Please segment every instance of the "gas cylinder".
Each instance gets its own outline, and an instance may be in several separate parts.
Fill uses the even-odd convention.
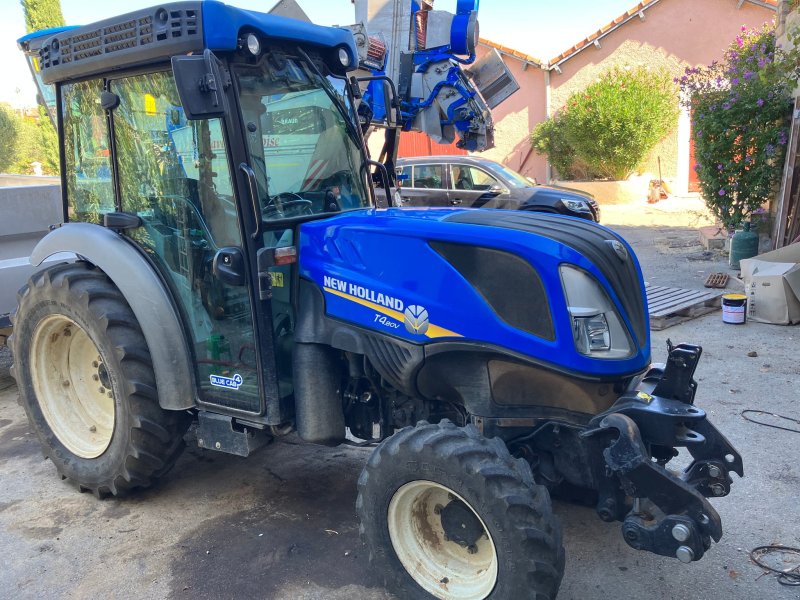
[[[732,237],[730,246],[729,263],[731,269],[740,269],[740,260],[753,257],[758,254],[759,238],[758,234],[751,230],[751,222],[745,222],[743,231],[737,231]]]

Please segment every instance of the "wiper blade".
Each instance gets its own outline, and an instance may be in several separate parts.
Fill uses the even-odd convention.
[[[336,93],[328,81],[319,70],[310,57],[302,48],[296,49],[303,57],[314,73],[319,79],[325,92],[333,102],[343,119],[350,135],[356,140],[360,140],[359,134],[352,122],[350,117],[347,113],[346,107],[341,99]]]

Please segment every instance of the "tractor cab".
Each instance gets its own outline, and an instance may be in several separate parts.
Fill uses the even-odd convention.
[[[291,420],[287,401],[292,395],[292,341],[296,318],[292,291],[296,288],[297,230],[300,223],[373,206],[371,175],[346,73],[358,60],[350,30],[319,27],[286,18],[236,9],[217,2],[182,2],[146,9],[89,26],[47,32],[27,41],[32,66],[57,111],[63,147],[63,180],[68,222],[96,223],[121,232],[141,249],[169,287],[183,319],[194,365],[199,401],[223,411],[275,425]]]

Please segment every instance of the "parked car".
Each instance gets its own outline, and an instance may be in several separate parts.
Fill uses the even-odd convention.
[[[403,206],[477,207],[527,210],[567,215],[596,221],[600,221],[600,207],[591,194],[565,187],[540,185],[509,168],[492,160],[473,156],[429,156],[397,159],[398,182]]]

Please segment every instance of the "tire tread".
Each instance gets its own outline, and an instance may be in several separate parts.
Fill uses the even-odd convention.
[[[481,497],[491,499],[492,520],[500,519],[507,530],[503,535],[511,535],[524,557],[518,560],[514,568],[523,570],[515,578],[513,593],[519,597],[535,597],[543,600],[555,598],[563,575],[564,561],[561,526],[553,514],[549,495],[546,489],[535,484],[528,463],[511,456],[504,442],[498,438],[487,439],[472,425],[461,428],[446,420],[436,424],[421,423],[414,427],[403,428],[378,446],[364,468],[358,481],[358,497],[356,503],[362,541],[368,548],[371,563],[382,576],[384,583],[398,591],[401,597],[424,598],[429,597],[402,568],[392,568],[393,562],[386,557],[395,555],[391,548],[377,547],[377,527],[386,527],[375,514],[384,510],[371,502],[385,494],[386,484],[393,481],[390,473],[398,463],[424,459],[446,469],[463,473],[473,486],[483,488]],[[503,593],[496,589],[489,597],[504,598]]]
[[[18,293],[19,309],[14,318],[16,327],[26,318],[26,313],[38,303],[56,298],[70,305],[79,305],[93,317],[101,335],[105,335],[120,367],[120,378],[125,395],[124,401],[130,413],[130,427],[126,433],[128,441],[116,472],[105,473],[98,481],[82,481],[59,461],[40,435],[45,456],[53,461],[61,477],[75,480],[81,492],[92,492],[97,498],[125,495],[137,488],[148,487],[174,464],[184,447],[183,436],[189,424],[188,413],[163,410],[159,405],[152,360],[145,339],[134,314],[121,292],[101,270],[83,261],[55,265],[34,274]],[[11,345],[14,363],[14,373],[20,388],[20,400],[32,421],[30,403],[37,403],[33,393],[23,394],[22,378],[30,377],[27,367],[17,358],[27,356],[29,342],[20,336],[13,336]]]

